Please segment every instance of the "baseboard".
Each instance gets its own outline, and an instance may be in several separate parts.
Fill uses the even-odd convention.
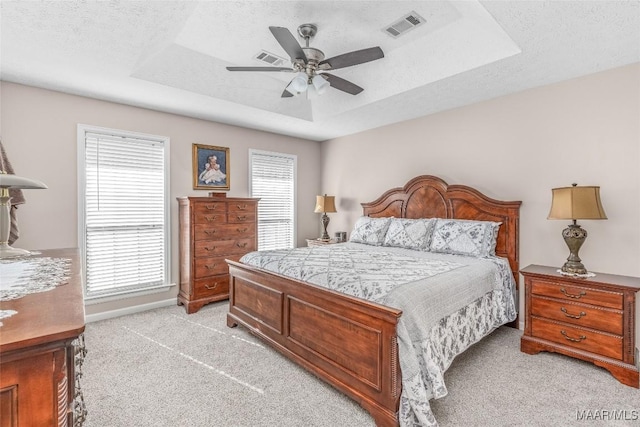
[[[133,306],[115,310],[106,311],[85,316],[85,322],[87,323],[99,321],[122,316],[141,312],[153,309],[175,305],[176,305],[176,297],[169,299],[150,303]]]

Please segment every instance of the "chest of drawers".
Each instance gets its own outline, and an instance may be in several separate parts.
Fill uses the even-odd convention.
[[[640,278],[597,273],[595,277],[581,278],[563,275],[557,272],[557,268],[531,265],[520,271],[525,280],[525,331],[521,339],[521,351],[530,354],[534,354],[540,351],[551,351],[588,361],[609,370],[614,377],[624,384],[639,388],[639,375],[635,360],[635,297],[640,288]]]
[[[204,197],[182,197],[177,199],[179,204],[179,232],[180,288],[178,296],[178,304],[184,305],[188,314],[198,311],[204,304],[229,298],[229,277],[226,259],[237,261],[245,254],[257,249],[257,207],[258,199],[246,198]]]

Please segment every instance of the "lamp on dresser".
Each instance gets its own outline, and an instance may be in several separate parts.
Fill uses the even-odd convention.
[[[316,204],[314,212],[317,213],[323,213],[322,217],[323,233],[319,240],[330,240],[330,237],[327,231],[327,227],[330,220],[327,213],[333,213],[337,212],[335,206],[335,196],[327,196],[326,194],[323,196],[316,196]]]
[[[570,274],[587,274],[587,270],[582,263],[578,253],[587,236],[587,231],[577,224],[577,220],[591,219],[598,220],[607,218],[601,203],[599,191],[600,187],[596,186],[579,186],[575,183],[570,187],[556,188],[552,189],[552,204],[548,219],[558,219],[571,220],[574,222],[562,231],[562,235],[570,251],[570,255],[561,269],[562,272]]]
[[[31,255],[31,252],[23,249],[14,248],[9,245],[9,238],[11,230],[11,196],[8,189],[45,189],[48,187],[43,183],[33,179],[22,177],[0,171],[0,258],[7,258],[25,256]]]

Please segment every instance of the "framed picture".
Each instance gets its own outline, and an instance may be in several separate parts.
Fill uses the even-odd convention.
[[[212,146],[197,144],[193,144],[193,177],[194,189],[219,190],[230,190],[230,163],[229,148]]]

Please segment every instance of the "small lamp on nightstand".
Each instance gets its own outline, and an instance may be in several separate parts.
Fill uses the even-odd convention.
[[[317,213],[323,213],[322,217],[323,231],[324,229],[322,236],[319,238],[322,240],[331,240],[327,231],[327,227],[330,220],[326,213],[333,213],[337,212],[335,206],[335,196],[327,196],[326,194],[323,196],[316,196],[316,204],[314,212]]]
[[[587,236],[586,230],[577,225],[576,220],[581,219],[607,219],[606,215],[602,206],[599,193],[600,186],[578,186],[574,184],[570,187],[556,188],[552,189],[552,204],[548,219],[568,219],[574,222],[562,231],[563,237],[570,251],[570,254],[560,271],[571,274],[586,274],[587,272],[578,255],[579,250]]]

